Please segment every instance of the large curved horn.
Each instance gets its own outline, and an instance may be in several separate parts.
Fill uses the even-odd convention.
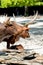
[[[14,12],[13,15],[15,21],[16,21]]]
[[[38,11],[37,11],[35,16],[30,22],[25,24],[26,27],[31,24],[36,23],[34,21],[36,20],[38,13]]]
[[[8,17],[7,13],[6,16],[7,17]]]

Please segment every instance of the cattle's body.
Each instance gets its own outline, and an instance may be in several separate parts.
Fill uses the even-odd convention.
[[[26,38],[24,37],[29,37],[28,29],[29,30],[27,27],[18,25],[14,22],[13,21],[12,25],[5,25],[7,34],[8,36],[8,34],[11,35],[8,39],[7,37],[4,39],[2,40],[7,42],[7,48],[9,48],[10,44],[14,44],[15,42],[19,40],[20,37]],[[5,34],[6,34],[6,33],[5,32]]]

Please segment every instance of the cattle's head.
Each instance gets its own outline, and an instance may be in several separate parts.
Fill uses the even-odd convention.
[[[19,35],[24,38],[30,37],[29,32],[29,28],[27,27],[23,27],[23,30],[21,34]]]
[[[23,30],[21,34],[20,33],[21,37],[26,38],[26,37],[30,37],[29,32],[29,30],[28,25],[36,23],[37,22],[34,22],[37,17],[38,13],[38,12],[37,10],[36,14],[32,20],[28,23],[27,23],[23,26]]]

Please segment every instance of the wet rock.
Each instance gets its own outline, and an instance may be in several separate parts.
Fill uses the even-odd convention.
[[[28,56],[24,57],[24,60],[31,60],[36,58],[35,55],[37,53],[33,53],[35,54],[32,54]]]

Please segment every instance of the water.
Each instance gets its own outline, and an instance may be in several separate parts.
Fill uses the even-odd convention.
[[[27,27],[30,27],[29,34],[30,32],[30,38],[25,38],[27,39],[19,38],[21,39],[17,42],[15,43],[18,44],[22,44],[25,50],[26,48],[29,52],[29,50],[34,51],[40,54],[40,55],[43,54],[43,22],[39,21],[36,22],[36,23],[29,26]],[[37,23],[38,23],[38,24],[37,25]]]
[[[40,35],[38,36],[43,35],[43,28],[31,28],[29,32],[34,35]]]

